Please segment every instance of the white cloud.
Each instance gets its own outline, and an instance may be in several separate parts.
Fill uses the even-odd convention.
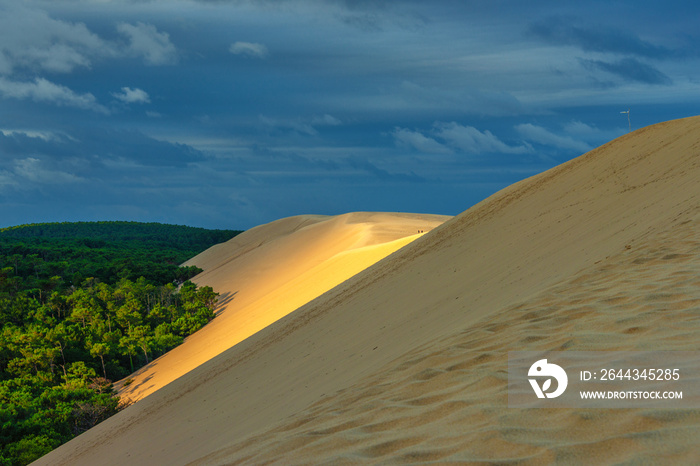
[[[18,66],[52,72],[70,72],[77,67],[89,67],[93,57],[110,55],[114,53],[112,46],[93,33],[82,23],[73,23],[52,18],[44,11],[31,8],[20,2],[7,2],[0,5],[0,73],[11,74]]]
[[[96,59],[119,56],[142,56],[146,63],[152,65],[170,64],[177,62],[177,52],[167,33],[158,31],[155,26],[139,22],[135,24],[123,23],[116,24],[118,32],[126,38],[126,42],[108,41],[89,30],[85,24],[78,22],[71,22],[53,18],[45,11],[27,6],[22,2],[0,2],[0,74],[10,75],[18,71],[41,71],[55,73],[69,73],[78,68],[90,68]]]
[[[129,51],[136,56],[142,56],[147,64],[154,65],[159,65],[172,64],[177,62],[177,52],[175,47],[171,42],[168,34],[164,32],[159,32],[154,25],[138,22],[134,25],[126,23],[118,23],[117,29],[120,33],[128,38],[130,42],[129,47]]]
[[[470,126],[462,126],[455,122],[448,123],[436,123],[434,134],[438,137],[446,141],[446,144],[467,153],[491,153],[520,154],[533,151],[529,146],[511,146],[503,142],[494,135],[488,130],[482,132],[475,128]]]
[[[16,129],[0,129],[0,133],[5,136],[13,136],[18,135],[30,138],[36,139],[40,139],[46,141],[50,141],[58,139],[56,135],[53,131],[32,130]]]
[[[7,98],[13,98],[21,100],[30,99],[36,102],[46,102],[61,106],[68,106],[87,109],[106,114],[110,112],[103,106],[96,102],[96,98],[91,93],[79,94],[64,86],[59,85],[42,78],[37,78],[32,82],[23,82],[11,81],[0,77],[0,94]]]
[[[6,170],[0,170],[0,192],[6,188],[11,187],[15,187],[19,185],[17,181],[16,176],[12,173]]]
[[[46,71],[53,72],[67,73],[72,71],[75,67],[83,67],[87,68],[92,64],[86,54],[80,52],[73,47],[66,44],[54,44],[44,49],[35,48],[27,49],[23,58],[28,61],[33,61]]]
[[[323,116],[316,116],[312,118],[311,123],[314,126],[338,126],[342,124],[340,120],[328,114],[324,114]]]
[[[515,128],[522,137],[533,142],[540,144],[568,150],[572,150],[583,153],[593,149],[588,143],[566,136],[560,136],[542,127],[528,123],[517,125]],[[577,129],[582,130],[583,128],[579,126]]]
[[[14,170],[15,174],[29,181],[44,184],[62,184],[83,181],[84,179],[73,174],[62,171],[49,169],[45,168],[39,159],[32,157],[15,161],[15,166]]]
[[[266,58],[269,53],[267,47],[264,45],[259,43],[243,42],[236,42],[231,45],[229,49],[230,53],[237,55],[241,55],[249,57],[258,58]]]
[[[601,129],[595,126],[578,121],[573,121],[563,127],[566,134],[578,140],[584,141],[594,148],[602,144],[618,137],[626,132],[627,132],[627,127],[611,127],[607,129]],[[621,115],[622,117],[621,122],[627,123],[625,115]]]
[[[133,103],[150,103],[150,98],[147,92],[139,88],[121,87],[121,93],[112,93],[112,97],[113,96],[123,102],[128,104]]]
[[[412,131],[405,128],[395,128],[394,132],[392,133],[397,144],[401,146],[413,148],[421,152],[430,153],[439,153],[443,154],[452,152],[449,148],[441,144],[434,139],[427,137],[421,133],[416,131]]]
[[[413,131],[403,128],[396,128],[392,134],[399,145],[411,147],[421,152],[430,153],[451,153],[456,152],[474,154],[494,153],[509,154],[519,154],[532,152],[532,148],[528,145],[511,146],[500,140],[488,130],[482,132],[472,126],[464,126],[454,122],[447,123],[438,122],[433,125],[431,137],[417,131]]]
[[[570,123],[566,124],[564,128],[566,133],[584,138],[599,135],[600,131],[598,128],[592,126],[587,124],[580,121],[571,121]]]

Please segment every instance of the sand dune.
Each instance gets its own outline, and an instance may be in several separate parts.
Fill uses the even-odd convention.
[[[348,462],[423,462],[432,460],[474,463],[512,461],[524,464],[699,463],[699,411],[639,409],[611,410],[576,409],[528,410],[506,408],[507,352],[527,350],[697,350],[700,325],[700,262],[696,260],[700,244],[700,117],[659,124],[631,133],[572,161],[503,190],[188,373],[40,460],[40,464],[192,464]]]
[[[117,385],[120,394],[136,401],[148,395],[298,308],[420,236],[419,231],[428,231],[450,218],[445,216],[395,213],[352,213],[333,217],[306,215],[287,218],[254,228],[239,235],[228,242],[215,246],[186,262],[185,265],[196,265],[205,271],[193,279],[195,283],[211,286],[221,295],[216,319],[188,339],[181,345],[129,377],[133,382],[124,387],[122,380]]]

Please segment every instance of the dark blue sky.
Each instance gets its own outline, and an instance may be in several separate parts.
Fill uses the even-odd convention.
[[[505,186],[577,156],[627,132],[627,116],[619,112],[630,109],[633,129],[661,121],[700,114],[698,6],[687,2],[438,1],[288,0],[252,1],[0,0],[0,227],[32,222],[122,219],[241,229],[301,213],[332,214],[363,210],[457,214]]]

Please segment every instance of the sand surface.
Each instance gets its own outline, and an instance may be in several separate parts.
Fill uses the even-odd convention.
[[[528,410],[507,408],[507,352],[529,350],[699,350],[700,324],[700,117],[661,123],[627,135],[574,160],[501,191],[205,363],[40,460],[39,464],[256,464],[272,462],[283,464],[378,462],[424,462],[548,464],[697,464],[700,460],[700,410],[576,409]]]
[[[214,246],[188,261],[183,265],[196,265],[205,271],[191,280],[197,284],[212,286],[220,295],[215,320],[190,337],[185,342],[127,378],[133,381],[125,386],[123,380],[116,384],[119,394],[136,402],[281,318],[420,236],[450,218],[446,216],[397,213],[366,213],[360,212],[331,217],[308,215],[286,218],[248,230],[227,242]]]

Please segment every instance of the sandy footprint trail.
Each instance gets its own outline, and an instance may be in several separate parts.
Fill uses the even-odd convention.
[[[213,247],[188,261],[185,265],[196,265],[205,271],[192,280],[198,284],[212,286],[221,296],[216,319],[191,337],[183,344],[132,375],[133,382],[125,387],[118,383],[120,394],[136,401],[146,396],[200,365],[330,289],[420,236],[417,231],[429,231],[450,218],[445,216],[391,213],[352,213],[333,217],[307,215],[287,218],[254,228],[241,234],[227,242]]]
[[[342,461],[418,462],[432,460],[470,462],[515,460],[525,464],[634,462],[648,457],[658,462],[699,462],[700,415],[695,411],[627,410],[519,410],[506,408],[507,351],[518,350],[698,349],[697,330],[700,325],[698,239],[700,232],[700,117],[659,124],[631,133],[572,161],[503,190],[307,304],[43,458],[43,464],[117,464],[132,463],[207,464]]]

